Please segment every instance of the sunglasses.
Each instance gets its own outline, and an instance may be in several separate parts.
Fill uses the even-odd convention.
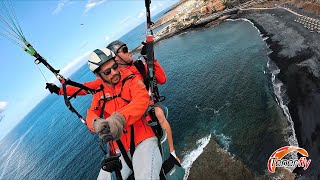
[[[107,68],[107,69],[101,72],[102,73],[107,76],[108,75],[111,73],[111,69],[116,70],[118,67],[118,63],[115,62],[112,66],[111,68]]]
[[[129,52],[129,51],[127,46],[122,46],[122,48],[118,50],[118,53],[121,52],[125,54]]]

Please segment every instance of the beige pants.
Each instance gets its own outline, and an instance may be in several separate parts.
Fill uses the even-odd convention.
[[[130,158],[132,161],[134,171],[134,175],[136,180],[155,180],[160,179],[159,176],[162,164],[162,160],[160,152],[158,146],[158,139],[155,137],[151,137],[141,142],[136,148],[132,159],[130,156],[130,153],[127,153]],[[122,177],[123,179],[127,179],[128,177],[132,172],[125,162],[125,161],[122,155],[121,154],[120,158],[123,167],[122,167],[121,171]],[[99,175],[97,179],[100,180],[111,180],[111,173],[105,171],[101,169]]]

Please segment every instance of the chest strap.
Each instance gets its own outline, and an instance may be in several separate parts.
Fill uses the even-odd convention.
[[[122,91],[126,81],[134,77],[135,76],[134,74],[130,74],[130,75],[123,79],[121,89],[119,94],[111,97],[106,98],[105,93],[103,89],[103,87],[101,87],[103,94],[103,99],[101,99],[103,102],[103,103],[101,110],[100,115],[101,119],[103,117],[103,113],[106,105],[106,102],[120,97],[121,98],[128,103],[130,103],[130,101],[125,99],[122,97],[121,96]],[[126,163],[131,170],[133,171],[133,169],[132,162],[128,156],[128,155],[121,140],[117,140],[116,142],[119,148],[121,153],[124,158]],[[130,127],[131,128],[130,137],[130,152],[132,158],[135,150],[134,133],[134,128],[132,124]],[[100,105],[100,100],[99,101],[99,107]],[[125,131],[124,133],[126,133]]]

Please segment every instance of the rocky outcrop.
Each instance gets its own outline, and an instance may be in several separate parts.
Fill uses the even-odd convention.
[[[295,174],[291,173],[285,169],[277,168],[276,173],[272,174],[268,172],[262,176],[258,176],[252,171],[248,168],[239,160],[221,148],[215,140],[211,139],[208,145],[204,149],[204,151],[193,164],[188,177],[188,180],[196,180],[200,179],[207,180],[237,180],[235,179],[252,180],[256,179],[259,180],[280,179],[287,180],[292,180],[295,178]]]

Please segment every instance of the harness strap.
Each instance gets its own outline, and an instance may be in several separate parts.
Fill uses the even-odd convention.
[[[103,93],[103,98],[104,99],[100,99],[98,103],[99,103],[98,105],[100,106],[100,102],[101,100],[103,101],[103,105],[101,109],[100,116],[102,119],[103,115],[103,110],[104,112],[106,102],[107,102],[114,99],[119,97],[121,98],[128,103],[131,101],[124,99],[125,98],[121,97],[121,93],[123,89],[123,87],[126,81],[134,77],[135,75],[133,74],[131,74],[122,80],[122,84],[121,88],[120,93],[114,96],[110,97],[106,97],[104,92],[103,90],[103,86],[101,83],[100,87],[101,88],[97,90],[97,92],[102,91]]]
[[[66,84],[69,85],[77,87],[86,91],[91,94],[94,94],[100,91],[101,89],[98,90],[90,88],[80,83],[73,81],[69,79],[66,79]]]
[[[126,81],[134,77],[136,75],[133,74],[131,74],[122,80],[122,83],[121,92]]]
[[[100,115],[101,119],[103,117],[103,113],[105,108],[106,102],[114,99],[119,97],[121,98],[128,103],[131,101],[125,99],[121,97],[121,93],[123,89],[125,82],[135,76],[134,74],[130,74],[130,75],[123,79],[122,82],[121,90],[119,94],[111,97],[106,98],[103,88],[103,85],[101,85],[100,89],[102,90],[103,94],[103,99],[100,99],[104,101],[101,109]],[[125,161],[129,168],[133,171],[132,161],[130,159],[127,153],[121,140],[117,140],[116,142]],[[131,128],[130,141],[130,152],[132,158],[135,150],[134,133],[134,128],[132,124],[130,127]],[[99,107],[100,105],[100,100],[99,101]]]
[[[124,159],[126,163],[131,170],[133,170],[132,162],[128,156],[127,152],[125,150],[124,146],[120,140],[117,140],[116,142]]]
[[[134,132],[134,128],[132,124],[131,126],[130,139],[130,153],[132,158],[135,150]]]
[[[81,87],[80,89],[75,92],[75,93],[68,97],[69,100],[73,99],[71,98],[76,98],[76,97],[78,94],[79,93],[83,90]]]
[[[81,121],[85,124],[86,124],[85,120],[80,114],[72,105],[70,101],[70,99],[74,98],[82,89],[87,91],[88,93],[93,94],[101,90],[98,90],[92,89],[79,83],[73,81],[69,79],[65,79],[63,78],[59,81],[61,82],[64,95],[64,100],[67,107],[71,112],[76,114]],[[69,98],[67,95],[67,85],[75,86],[80,88],[80,90],[79,90],[71,96]]]
[[[71,112],[76,114],[79,119],[85,124],[86,124],[85,120],[80,114],[76,109],[75,111],[75,109],[72,105],[69,99],[68,98],[67,94],[66,93],[66,87],[67,85],[65,80],[63,83],[62,81],[62,85],[64,93],[64,100],[67,107]]]
[[[103,118],[104,115],[103,114],[105,107],[107,101],[105,100],[106,98],[103,88],[103,85],[100,85],[100,86],[102,90],[104,99],[102,107],[100,113],[100,118]],[[99,102],[100,104],[100,101]]]
[[[143,80],[147,90],[149,90],[149,80],[146,74],[147,74],[145,68],[145,67],[142,61],[140,60],[136,60],[133,64],[142,76],[143,78]]]
[[[79,91],[78,89],[75,93],[68,97],[69,100],[73,99],[71,98],[76,98],[77,95],[83,90],[87,91],[89,94],[94,94],[102,90],[103,86],[101,87],[100,85],[100,88],[96,90],[94,89],[89,88],[89,90],[84,89],[83,87],[79,87]],[[74,86],[77,87],[79,86]],[[86,87],[85,85],[84,87]]]
[[[122,142],[120,141],[122,140],[117,140],[116,142],[125,161],[129,168],[133,171],[133,167],[132,162],[129,157],[126,151]],[[134,128],[132,124],[130,127],[131,128],[130,143],[130,154],[132,158],[135,150],[134,133]]]

